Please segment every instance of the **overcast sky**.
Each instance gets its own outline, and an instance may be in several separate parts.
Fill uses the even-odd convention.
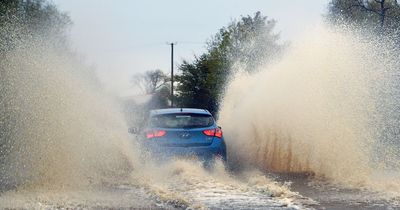
[[[303,32],[321,21],[321,16],[326,10],[327,0],[139,0],[53,0],[56,5],[63,11],[69,14],[74,24],[71,30],[71,37],[73,48],[86,58],[88,64],[95,66],[100,78],[109,90],[114,91],[121,95],[127,95],[136,94],[129,79],[136,73],[154,69],[160,69],[168,73],[170,69],[170,47],[166,42],[178,42],[175,51],[175,67],[184,59],[189,60],[205,51],[205,42],[218,32],[221,27],[225,26],[234,19],[238,19],[242,16],[251,15],[258,11],[265,15],[278,21],[276,32],[281,34],[282,41],[292,41]]]

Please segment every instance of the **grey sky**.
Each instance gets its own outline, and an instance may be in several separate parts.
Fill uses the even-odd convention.
[[[204,43],[222,27],[227,25],[231,21],[247,15],[252,15],[259,10],[265,15],[278,21],[276,32],[280,32],[282,41],[295,40],[297,36],[320,21],[322,14],[326,11],[327,0],[196,0],[101,0],[54,0],[61,10],[69,13],[74,23],[71,32],[73,47],[87,59],[88,63],[95,66],[101,79],[109,89],[121,95],[136,94],[130,83],[131,76],[136,73],[158,68],[166,72],[170,72],[170,48],[166,43],[172,41],[179,43],[175,49],[175,66],[185,59],[191,60],[194,56],[204,52]]]

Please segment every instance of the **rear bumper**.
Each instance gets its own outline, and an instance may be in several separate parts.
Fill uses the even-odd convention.
[[[144,149],[151,153],[152,157],[157,160],[168,160],[172,158],[181,157],[187,157],[191,158],[194,157],[200,160],[204,161],[208,161],[212,160],[216,157],[226,160],[226,146],[224,140],[219,138],[214,138],[212,144],[205,146],[168,146],[160,145],[156,143],[152,142],[148,142],[144,144]]]

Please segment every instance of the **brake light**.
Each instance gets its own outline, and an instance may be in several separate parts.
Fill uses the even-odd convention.
[[[222,138],[223,134],[222,130],[223,129],[219,128],[214,129],[216,130],[215,135],[217,137]]]
[[[164,136],[166,135],[166,131],[162,130],[148,130],[150,131],[146,131],[146,135],[147,139],[155,138]]]
[[[222,138],[223,134],[221,129],[220,128],[216,128],[214,129],[204,130],[203,133],[208,136],[210,136]]]
[[[215,129],[211,129],[209,130],[204,130],[203,133],[208,136],[214,136],[215,134]]]

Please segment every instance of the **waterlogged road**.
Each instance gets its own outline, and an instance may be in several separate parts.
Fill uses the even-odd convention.
[[[143,208],[159,209],[164,208],[169,208],[173,209],[174,207],[155,199],[143,189],[136,187],[122,187],[85,190],[35,190],[21,190],[3,193],[0,197],[0,208],[3,209],[120,209]]]
[[[299,209],[300,207],[293,204],[289,205],[285,201],[271,197],[269,193],[257,192],[247,192],[227,187],[215,186],[211,189],[198,189],[187,192],[182,192],[186,198],[184,199],[177,194],[165,195],[157,195],[150,192],[145,189],[134,186],[120,186],[115,188],[101,189],[90,191],[71,191],[63,192],[41,191],[7,192],[0,197],[0,208],[3,209],[185,209],[189,208],[198,209]],[[191,201],[185,201],[187,197]]]
[[[109,189],[104,189],[93,191],[81,191],[59,192],[44,191],[26,192],[9,192],[0,196],[0,205],[1,209],[185,209],[189,208],[198,209],[299,209],[301,206],[289,205],[282,200],[277,199],[261,192],[245,192],[224,187],[219,189],[217,186],[211,190],[194,190],[188,193],[184,196],[192,198],[190,203],[173,197],[179,195],[171,195],[164,197],[157,196],[149,192],[144,189],[130,186],[120,186],[120,187]]]
[[[299,209],[295,206],[289,207],[281,202],[267,195],[260,193],[251,193],[239,192],[235,190],[215,188],[211,191],[204,192],[196,191],[200,194],[194,195],[190,192],[185,196],[193,196],[194,203],[187,203],[173,197],[159,197],[152,194],[144,189],[131,186],[121,186],[116,188],[104,189],[93,191],[81,191],[59,192],[44,191],[26,192],[9,192],[1,196],[0,201],[0,205],[1,209],[185,209],[189,208],[198,209]]]
[[[290,182],[290,190],[298,192],[303,196],[316,201],[316,205],[312,206],[313,208],[318,209],[341,210],[345,209],[356,210],[377,210],[400,209],[400,201],[399,196],[386,192],[373,191],[361,188],[357,189],[340,186],[333,184],[326,180],[315,179],[314,177],[306,174],[273,174],[272,176],[281,182]]]
[[[137,208],[170,209],[204,208],[219,209],[400,209],[399,196],[387,195],[389,185],[396,193],[400,192],[399,171],[395,175],[395,179],[384,180],[382,185],[376,189],[385,193],[370,192],[361,184],[359,189],[346,189],[305,177],[266,174],[255,171],[231,174],[220,167],[213,171],[207,171],[194,162],[179,161],[163,166],[138,166],[137,156],[141,152],[131,142],[127,133],[126,120],[116,102],[100,91],[98,82],[87,74],[80,62],[68,52],[64,53],[47,36],[42,38],[16,34],[17,40],[6,40],[11,43],[18,43],[18,47],[6,53],[0,64],[2,71],[0,90],[0,128],[0,209],[133,209]],[[399,126],[398,70],[400,65],[397,53],[393,53],[394,46],[383,47],[382,40],[369,40],[351,32],[339,32],[323,26],[312,31],[284,54],[277,63],[251,75],[245,74],[235,76],[224,92],[219,123],[223,127],[231,155],[242,164],[253,164],[260,168],[289,172],[308,170],[323,175],[330,175],[333,182],[346,183],[348,177],[336,176],[340,174],[348,174],[359,183],[366,183],[372,178],[364,174],[381,171],[366,164],[368,160],[378,159],[379,165],[399,168],[398,145],[398,134],[387,137],[387,125]],[[3,191],[3,182],[10,185],[19,184],[17,189]],[[74,191],[63,185],[72,184]]]
[[[110,185],[82,190],[50,189],[28,188],[3,192],[0,196],[0,209],[287,209],[331,209],[335,210],[344,209],[400,209],[400,203],[394,199],[385,199],[385,195],[381,193],[359,190],[346,189],[331,185],[326,182],[318,181],[307,175],[289,174],[265,174],[255,171],[232,175],[220,169],[213,171],[207,171],[189,162],[180,162],[175,164],[158,168],[157,171],[162,173],[154,175],[136,176],[128,183],[117,185]]]
[[[94,187],[89,190],[42,189],[36,186],[31,189],[28,188],[3,192],[0,197],[0,209],[136,209],[140,208],[151,209],[223,209],[304,209],[312,207],[313,202],[289,190],[285,184],[276,182],[259,172],[250,172],[234,175],[227,173],[222,166],[212,171],[205,170],[198,164],[191,162],[179,161],[169,165],[143,169],[146,173],[133,175],[130,180],[125,180],[123,184]]]

